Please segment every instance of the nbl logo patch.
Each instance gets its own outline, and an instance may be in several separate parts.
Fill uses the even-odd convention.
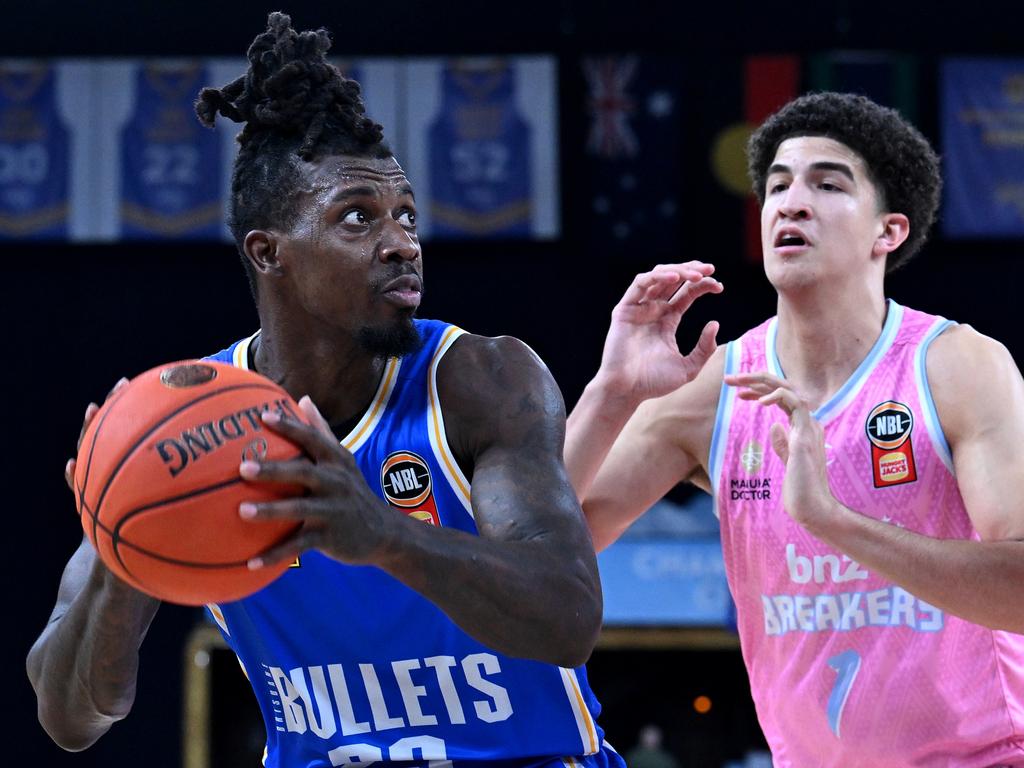
[[[916,481],[917,477],[911,437],[914,421],[912,412],[907,405],[894,401],[886,401],[874,407],[867,417],[865,427],[867,436],[871,444],[872,465],[874,485],[877,489]]]
[[[390,454],[384,461],[381,468],[381,485],[385,498],[391,505],[400,509],[412,517],[439,527],[440,522],[432,492],[431,472],[423,458],[409,451],[398,451]]]

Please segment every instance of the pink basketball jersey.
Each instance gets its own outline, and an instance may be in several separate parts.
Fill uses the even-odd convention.
[[[769,430],[773,422],[788,423],[782,411],[737,399],[735,389],[723,385],[711,448],[710,467],[729,583],[736,604],[741,644],[758,716],[778,768],[855,768],[1024,766],[1024,637],[965,622],[928,604],[816,539],[790,518],[781,505],[784,466],[771,448]],[[924,359],[929,345],[951,322],[889,302],[885,324],[874,347],[842,388],[813,414],[824,427],[830,488],[841,503],[858,512],[934,538],[978,539],[956,485],[950,450],[942,432],[928,386]],[[727,346],[726,373],[766,370],[783,377],[775,349],[777,319],[771,319]]]

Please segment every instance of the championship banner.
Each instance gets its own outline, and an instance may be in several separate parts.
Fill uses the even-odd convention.
[[[940,218],[944,234],[950,238],[1024,237],[1024,59],[949,59],[941,65],[941,112],[942,142],[945,177],[944,208]]]
[[[417,191],[421,237],[456,239],[556,237],[559,230],[557,179],[558,170],[555,65],[550,57],[417,60],[409,64],[406,108],[409,176]]]
[[[0,239],[64,239],[68,234],[70,172],[69,161],[69,138],[59,106],[57,69],[51,63],[40,62],[0,62]]]
[[[120,133],[122,236],[129,239],[215,239],[220,236],[223,217],[221,178],[221,144],[215,132],[204,128],[195,117],[193,104],[200,89],[212,82],[206,68],[195,62],[165,63],[151,61],[138,66],[132,89],[133,103],[129,118]]]

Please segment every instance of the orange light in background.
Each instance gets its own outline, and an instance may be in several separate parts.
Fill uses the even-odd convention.
[[[712,702],[709,697],[702,695],[695,698],[693,702],[693,707],[698,714],[707,714],[712,708]]]

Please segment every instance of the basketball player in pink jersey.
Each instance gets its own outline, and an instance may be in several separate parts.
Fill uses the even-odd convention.
[[[884,273],[908,260],[921,246],[935,215],[940,187],[937,158],[925,139],[896,113],[857,96],[828,93],[800,97],[771,117],[751,138],[748,149],[751,176],[760,201],[765,272],[778,294],[778,315],[720,349],[710,322],[691,354],[682,356],[674,332],[693,299],[723,290],[709,263],[665,265],[637,277],[614,310],[600,369],[568,421],[567,460],[598,548],[603,548],[675,484],[686,479],[713,494],[743,651],[758,715],[778,768],[936,766],[960,767],[1024,766],[1024,635],[1024,562],[1024,507],[1017,492],[1024,479],[1024,382],[1006,348],[968,327],[901,306],[884,296]]]

